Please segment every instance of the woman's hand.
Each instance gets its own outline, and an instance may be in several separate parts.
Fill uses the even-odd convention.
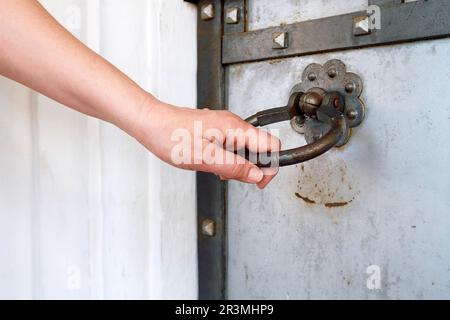
[[[160,102],[145,91],[123,73],[87,47],[68,32],[35,0],[0,0],[0,74],[17,81],[77,111],[96,117],[114,124],[134,137],[161,159],[180,168],[210,172],[217,174],[223,179],[235,179],[245,182],[258,184],[263,189],[277,172],[277,169],[260,169],[234,154],[233,150],[245,147],[254,152],[278,151],[280,141],[261,130],[254,128],[238,117],[227,111],[194,110],[175,107]]]
[[[279,140],[265,131],[255,128],[236,115],[228,111],[213,111],[208,109],[198,110],[180,108],[162,103],[150,96],[136,124],[127,131],[148,149],[164,161],[179,168],[213,173],[224,179],[233,179],[248,183],[257,184],[260,189],[265,188],[277,173],[279,168],[259,168],[235,153],[235,151],[247,149],[254,153],[277,152],[280,148]]]

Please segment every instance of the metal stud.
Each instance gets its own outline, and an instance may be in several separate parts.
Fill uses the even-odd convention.
[[[240,13],[240,9],[235,7],[231,7],[226,9],[226,15],[225,22],[228,24],[235,24],[239,23]]]
[[[276,32],[272,34],[273,45],[273,49],[284,49],[288,47],[288,33],[286,32]]]
[[[353,33],[355,36],[359,36],[371,34],[370,23],[369,19],[371,18],[367,16],[358,16],[353,18]]]
[[[201,225],[202,234],[206,236],[213,237],[214,237],[215,233],[215,222],[212,220],[210,219],[206,219],[202,221],[202,227]]]
[[[214,18],[214,5],[212,4],[207,4],[201,7],[201,19],[205,21],[210,20]]]
[[[315,73],[312,72],[307,75],[309,76],[307,76],[309,81],[315,81],[317,77]]]
[[[337,72],[336,68],[330,68],[327,72],[328,76],[331,78],[335,78],[337,76]]]
[[[353,109],[348,109],[350,110],[346,110],[345,114],[348,119],[350,120],[354,120],[358,117],[358,113],[357,111]]]
[[[356,87],[355,83],[351,82],[349,84],[348,82],[345,86],[345,89],[347,93],[352,93],[356,88]]]

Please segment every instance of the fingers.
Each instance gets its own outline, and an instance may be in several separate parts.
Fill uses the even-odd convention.
[[[262,180],[258,183],[257,182],[257,187],[262,190],[263,189],[265,189],[269,183],[273,180],[278,173],[278,168],[264,168],[260,169],[263,171],[264,176]],[[230,178],[222,175],[219,175],[220,179],[225,181],[230,180]]]
[[[214,173],[225,179],[232,179],[247,183],[256,184],[260,183],[264,178],[264,171],[255,165],[233,153],[226,150],[216,144],[208,142],[205,148],[208,152],[208,154],[214,154],[215,160],[219,160],[221,159],[224,161],[209,161],[206,158],[203,166],[205,171]]]
[[[261,168],[262,171],[264,175],[263,179],[259,182],[257,184],[258,188],[261,189],[261,190],[266,188],[269,183],[273,180],[278,173],[279,169],[280,168]],[[230,178],[223,175],[219,175],[220,179],[226,181],[226,180],[230,180]]]
[[[279,169],[280,168],[262,168],[263,174],[264,172],[264,177],[257,185],[259,189],[264,189],[273,179],[278,173]]]
[[[221,130],[225,133],[226,139],[226,147],[230,149],[237,150],[245,148],[254,153],[271,152],[276,152],[280,150],[281,144],[279,139],[266,131],[254,127],[233,113],[227,111],[223,111],[219,114],[222,114],[220,124],[221,122]]]
[[[204,171],[212,172],[219,176],[223,180],[228,180],[232,179],[248,183],[256,184],[260,189],[264,189],[278,173],[278,168],[266,168],[262,169],[242,158],[242,157],[233,153],[238,150],[246,149],[253,153],[279,152],[281,144],[278,138],[263,130],[254,127],[233,113],[226,111],[212,111],[207,114],[203,134],[203,138],[207,148],[218,153],[223,153],[227,161],[206,164]]]

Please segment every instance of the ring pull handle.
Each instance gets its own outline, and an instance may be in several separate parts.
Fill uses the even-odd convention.
[[[297,148],[281,151],[277,153],[261,154],[250,153],[246,151],[245,158],[260,167],[289,166],[313,159],[323,154],[337,145],[343,138],[348,136],[349,132],[349,127],[343,113],[345,101],[338,92],[326,93],[323,89],[315,88],[305,93],[297,92],[292,94],[286,107],[269,109],[258,113],[246,119],[246,121],[256,127],[265,126],[271,124],[289,120],[294,118],[301,119],[308,117],[312,118],[322,123],[329,125],[330,129],[321,137],[309,144]]]

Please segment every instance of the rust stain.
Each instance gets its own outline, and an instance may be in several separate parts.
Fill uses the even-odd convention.
[[[348,205],[354,201],[359,193],[357,186],[353,185],[354,178],[349,174],[347,165],[344,160],[337,157],[332,157],[325,155],[322,158],[298,165],[297,193],[294,195],[308,204],[320,205],[329,209],[344,207]]]
[[[303,196],[296,192],[295,195],[297,197],[301,199],[307,203],[311,204],[315,204],[316,203],[315,201],[310,199],[307,197]]]
[[[275,64],[277,64],[283,62],[283,60],[281,59],[272,59],[274,60],[270,60],[268,63],[272,65]]]
[[[337,202],[325,203],[325,207],[330,208],[342,207],[347,205],[353,201],[347,201],[345,202]]]

